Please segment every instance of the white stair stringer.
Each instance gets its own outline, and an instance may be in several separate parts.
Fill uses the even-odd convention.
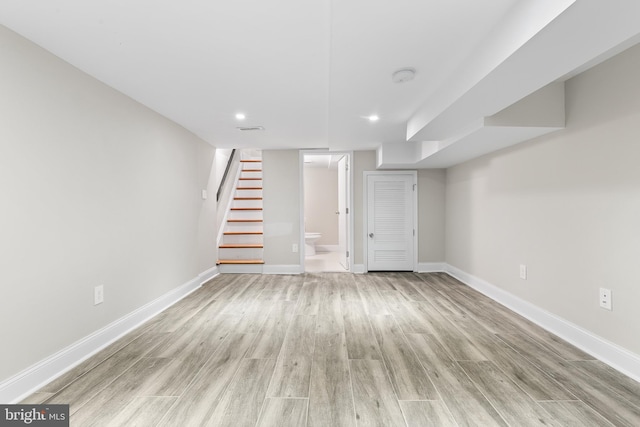
[[[240,159],[241,168],[232,202],[225,221],[222,238],[218,251],[218,268],[223,273],[261,273],[263,261],[262,171],[262,162],[260,157],[255,156]]]

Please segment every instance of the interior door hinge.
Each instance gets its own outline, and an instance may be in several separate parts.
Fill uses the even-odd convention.
[[[348,259],[349,255],[349,251],[346,251],[346,256]]]
[[[415,192],[417,184],[413,184],[413,191]]]
[[[413,234],[414,238],[416,234],[415,232],[415,229],[413,229]]]
[[[346,214],[349,214],[349,208],[346,208]]]

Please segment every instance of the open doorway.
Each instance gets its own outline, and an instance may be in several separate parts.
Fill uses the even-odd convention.
[[[302,184],[303,199],[301,219],[303,242],[301,242],[301,253],[305,272],[345,272],[351,270],[351,232],[352,226],[351,213],[351,172],[349,167],[351,155],[347,152],[313,152],[301,152],[303,186]]]

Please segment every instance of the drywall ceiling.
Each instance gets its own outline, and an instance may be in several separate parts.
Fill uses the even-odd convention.
[[[305,168],[337,169],[338,162],[345,154],[305,154],[303,159]]]
[[[178,123],[215,146],[223,148],[318,148],[348,150],[377,149],[379,167],[444,167],[485,152],[476,141],[493,137],[507,145],[538,134],[528,126],[520,133],[507,122],[508,137],[475,125],[553,82],[560,81],[636,42],[640,29],[640,3],[636,0],[346,0],[249,0],[225,2],[206,0],[120,0],[102,1],[70,0],[1,0],[0,23],[98,79]],[[416,69],[415,80],[399,84],[392,82],[391,73],[406,66]],[[439,157],[447,161],[428,161],[441,149],[451,150]],[[264,126],[262,131],[238,131],[238,127]],[[234,116],[240,111],[247,117],[240,122]],[[375,123],[366,118],[373,114],[380,116]],[[502,145],[486,143],[488,151]],[[550,132],[559,127],[541,125]],[[391,162],[384,153],[396,153]]]

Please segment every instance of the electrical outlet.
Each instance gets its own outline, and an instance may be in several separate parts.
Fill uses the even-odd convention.
[[[521,279],[526,280],[527,278],[527,266],[523,264],[521,264],[520,267],[520,271],[519,275]]]
[[[104,302],[104,289],[103,285],[99,285],[94,288],[94,305],[98,305]]]
[[[600,288],[599,292],[600,296],[599,301],[600,307],[607,310],[612,310],[612,297],[611,290],[604,288]]]
[[[294,253],[298,253],[299,248],[298,244],[294,244],[296,243],[292,244],[292,252]]]

